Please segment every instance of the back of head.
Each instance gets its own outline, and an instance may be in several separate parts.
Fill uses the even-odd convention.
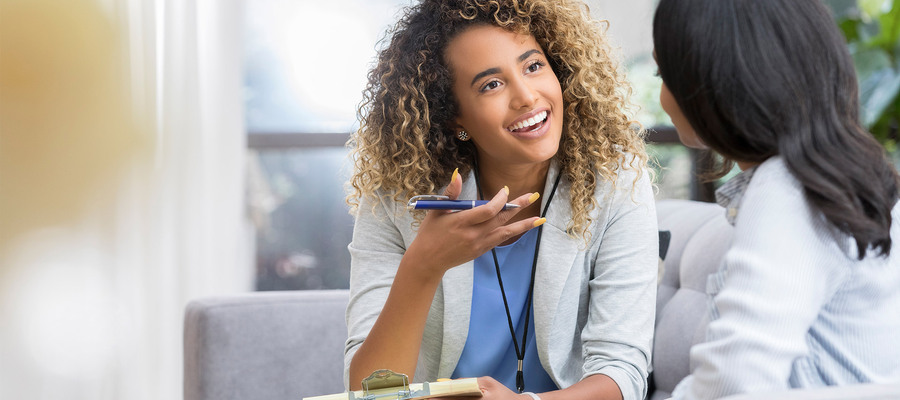
[[[861,259],[870,245],[885,255],[890,251],[890,212],[898,197],[898,176],[880,145],[860,126],[858,92],[854,67],[844,40],[827,9],[820,0],[660,0],[654,20],[654,44],[661,77],[700,139],[712,149],[730,160],[757,163],[780,154],[791,172],[802,184],[808,201],[836,227],[856,239]]]

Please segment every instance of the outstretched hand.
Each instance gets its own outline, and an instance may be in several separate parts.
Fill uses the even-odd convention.
[[[444,210],[430,210],[420,225],[417,237],[408,248],[404,257],[413,257],[424,273],[441,275],[452,267],[473,260],[490,249],[541,224],[545,221],[537,216],[506,224],[509,220],[521,210],[537,199],[531,192],[512,200],[508,200],[508,188],[503,188],[487,204],[467,210],[455,212]],[[444,194],[451,199],[457,199],[462,189],[462,183],[459,173],[455,172]],[[504,206],[507,202],[519,205],[519,208],[504,210]]]

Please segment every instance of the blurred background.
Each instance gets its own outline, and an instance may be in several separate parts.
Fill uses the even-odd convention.
[[[356,125],[356,109],[367,71],[384,32],[408,0],[0,0],[0,399],[177,399],[182,397],[182,320],[185,303],[197,297],[250,291],[347,288],[350,256],[347,252],[353,222],[346,209],[344,185],[350,173],[344,144]],[[621,66],[632,84],[633,117],[649,130],[650,151],[656,161],[658,197],[708,200],[718,182],[700,183],[693,176],[703,157],[682,147],[658,103],[659,83],[652,57],[651,23],[656,0],[587,0],[594,18],[608,21],[609,40],[620,50]],[[859,70],[864,122],[897,160],[897,123],[900,112],[900,69],[897,58],[900,33],[900,0],[829,0]]]

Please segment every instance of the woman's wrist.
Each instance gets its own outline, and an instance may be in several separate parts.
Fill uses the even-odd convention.
[[[541,400],[541,398],[536,394],[532,392],[524,392],[520,394],[527,396],[525,399],[530,400]]]
[[[438,270],[429,266],[424,262],[419,262],[412,260],[402,259],[395,277],[395,283],[397,278],[402,276],[402,280],[412,284],[414,287],[425,288],[439,285],[444,274],[437,272]]]

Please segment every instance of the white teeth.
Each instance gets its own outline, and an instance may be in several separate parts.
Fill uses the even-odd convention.
[[[544,111],[526,120],[517,123],[507,128],[507,129],[511,131],[519,129],[526,127],[532,126],[544,120],[547,116],[547,112]]]

